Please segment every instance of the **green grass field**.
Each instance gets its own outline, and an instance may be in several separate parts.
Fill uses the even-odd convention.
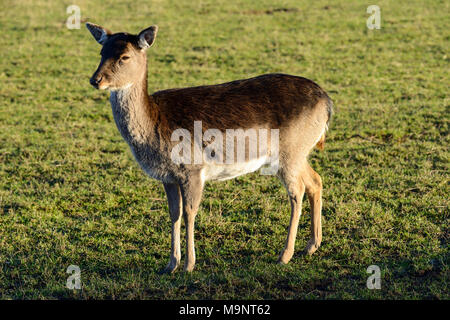
[[[380,299],[450,299],[449,244],[449,54],[450,18],[449,1],[336,1],[270,0],[257,1],[152,1],[134,0],[112,1],[46,1],[4,0],[0,12],[0,50],[0,299]],[[307,77],[322,85],[337,105],[323,152],[313,151],[310,162],[324,181],[323,244],[311,258],[300,255],[309,237],[309,203],[304,202],[294,258],[286,267],[275,264],[285,240],[291,210],[284,188],[277,178],[256,173],[225,182],[207,184],[196,226],[197,265],[192,274],[157,275],[168,261],[170,244],[170,222],[163,186],[142,173],[114,124],[107,92],[93,90],[88,81],[98,64],[100,47],[82,24],[79,30],[66,29],[67,7],[72,4],[80,6],[82,21],[92,21],[115,31],[137,32],[155,23],[160,27],[156,43],[149,51],[149,90],[219,83],[276,71]],[[67,267],[73,264],[81,267],[82,290],[66,289]],[[381,7],[381,30],[368,30],[366,8],[373,3]],[[368,290],[366,268],[378,264],[382,274],[381,290]]]

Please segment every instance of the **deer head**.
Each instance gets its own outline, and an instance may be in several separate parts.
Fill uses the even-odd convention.
[[[103,89],[117,90],[125,88],[145,79],[147,68],[146,50],[153,45],[158,29],[156,25],[150,27],[142,31],[137,35],[125,33],[113,33],[101,26],[90,23],[85,23],[88,29],[98,43],[102,45],[100,63],[90,80],[91,85],[98,89]]]

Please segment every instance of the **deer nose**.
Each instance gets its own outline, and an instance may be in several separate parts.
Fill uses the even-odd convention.
[[[95,87],[97,87],[100,82],[102,81],[103,77],[100,75],[96,75],[98,76],[93,76],[90,80],[90,84],[94,86]]]

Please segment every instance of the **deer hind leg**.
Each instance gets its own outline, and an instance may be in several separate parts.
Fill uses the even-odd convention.
[[[196,259],[195,255],[194,232],[194,226],[195,218],[197,214],[200,203],[203,190],[203,182],[200,175],[196,175],[189,178],[186,183],[181,184],[180,188],[183,204],[183,215],[185,223],[186,229],[186,254],[184,267],[184,271],[191,272],[194,268]]]
[[[172,224],[171,229],[171,253],[169,262],[165,269],[162,270],[161,273],[172,273],[176,270],[180,263],[181,258],[180,239],[181,220],[182,210],[182,203],[180,189],[177,184],[166,184],[165,182],[164,187],[168,200],[169,212]]]
[[[322,181],[320,175],[311,168],[308,163],[302,175],[302,179],[305,185],[311,209],[311,237],[306,246],[305,253],[311,255],[318,249],[321,243],[322,239],[321,211],[322,207]]]
[[[291,215],[286,242],[284,247],[280,255],[278,262],[281,264],[287,264],[291,259],[293,255],[294,251],[295,243],[298,227],[300,215],[301,215],[302,201],[305,191],[305,185],[300,177],[294,177],[287,175],[281,174],[280,177],[286,187],[290,202],[291,206]]]

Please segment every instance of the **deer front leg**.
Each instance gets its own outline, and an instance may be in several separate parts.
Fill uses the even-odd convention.
[[[190,272],[194,269],[195,263],[194,227],[195,218],[199,207],[203,190],[203,182],[201,178],[200,174],[189,176],[186,182],[180,185],[180,189],[183,203],[183,216],[185,221],[186,231],[186,256],[185,260],[184,271]]]
[[[180,263],[181,258],[180,239],[181,220],[182,208],[182,203],[180,189],[177,184],[168,184],[164,183],[164,187],[168,200],[169,212],[171,220],[171,253],[169,262],[165,269],[162,270],[161,273],[172,273],[176,270]]]

